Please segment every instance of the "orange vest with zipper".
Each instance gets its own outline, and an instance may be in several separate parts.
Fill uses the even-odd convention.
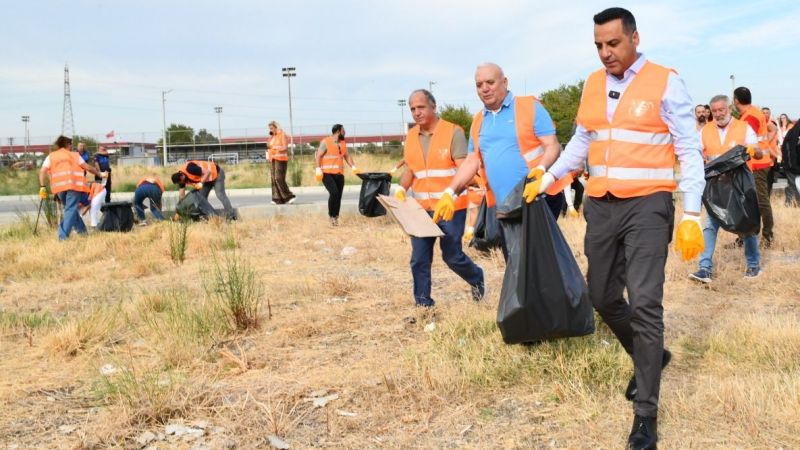
[[[197,183],[201,181],[202,176],[193,175],[189,173],[187,168],[189,163],[193,163],[198,166],[202,169],[203,173],[211,172],[211,177],[206,181],[211,182],[216,180],[218,175],[216,163],[208,161],[192,160],[187,162],[178,170],[183,173],[189,181],[193,183]]]
[[[749,125],[745,122],[732,117],[723,143],[720,139],[717,123],[713,122],[709,123],[704,126],[701,133],[701,137],[703,148],[703,156],[706,161],[711,161],[727,151],[737,145],[745,145],[746,136]]]
[[[343,158],[347,151],[345,141],[335,142],[331,136],[324,138],[325,146],[325,153],[322,155],[320,167],[324,173],[333,174],[343,174],[344,163]]]
[[[284,133],[282,130],[278,130],[274,135],[270,137],[269,144],[269,151],[270,155],[273,160],[282,161],[288,161],[288,148],[286,142],[286,138]]]
[[[54,151],[49,155],[50,164],[49,173],[51,192],[55,194],[66,191],[89,192],[89,187],[85,177],[83,168],[77,163],[74,152],[62,148]]]
[[[538,166],[544,153],[544,149],[534,132],[535,112],[535,104],[538,100],[532,96],[519,96],[514,98],[514,112],[518,146],[528,168],[531,169]],[[474,150],[483,164],[479,144],[479,135],[484,114],[483,108],[474,116],[470,131],[470,137],[473,143]],[[479,170],[479,174],[485,182],[487,206],[495,206],[495,199],[485,174],[485,170],[482,166]]]
[[[451,182],[457,171],[457,166],[452,158],[451,149],[451,144],[456,125],[447,121],[440,119],[435,128],[428,147],[427,158],[424,158],[419,136],[420,129],[418,125],[409,130],[404,149],[404,159],[408,167],[414,176],[412,187],[414,197],[424,209],[430,211],[434,209],[435,205]],[[468,198],[467,191],[460,195],[456,194],[454,198],[455,210],[461,210],[467,208]]]
[[[639,197],[658,192],[673,192],[676,188],[674,169],[675,155],[671,133],[660,115],[661,98],[666,89],[669,75],[672,70],[647,61],[627,87],[610,122],[607,113],[606,69],[601,69],[591,74],[586,82],[576,121],[591,134],[588,159],[590,177],[586,187],[587,196],[600,197],[609,194],[621,198]]]
[[[747,163],[751,170],[752,171],[768,168],[773,165],[772,159],[769,153],[769,143],[767,138],[768,130],[766,119],[761,110],[753,105],[750,105],[740,116],[740,120],[745,121],[750,117],[754,117],[758,120],[759,124],[758,130],[755,130],[758,137],[758,146],[764,153],[761,158],[751,158]]]
[[[160,189],[162,193],[165,191],[164,185],[163,184],[159,178],[155,177],[145,177],[138,182],[136,186],[137,188],[143,184],[148,183],[157,185]]]

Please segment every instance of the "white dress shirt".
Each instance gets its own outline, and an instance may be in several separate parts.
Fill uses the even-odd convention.
[[[684,82],[676,73],[670,72],[668,79],[667,86],[663,95],[660,108],[660,116],[667,126],[673,138],[674,149],[681,166],[681,175],[679,190],[683,192],[684,211],[699,213],[702,195],[705,184],[702,145],[695,127],[694,106]],[[582,169],[588,156],[591,135],[583,126],[577,125],[575,133],[558,159],[549,170],[557,179],[576,169]],[[647,60],[642,53],[638,58],[625,72],[621,80],[607,72],[607,90],[621,93],[617,99],[606,97],[608,121],[611,121],[621,98],[635,76],[641,69]]]

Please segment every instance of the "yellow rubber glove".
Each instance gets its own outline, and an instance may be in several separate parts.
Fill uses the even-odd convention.
[[[700,223],[700,216],[696,216],[685,214],[684,215],[677,228],[675,240],[675,249],[680,253],[682,260],[687,261],[695,259],[704,249],[704,240]]]
[[[389,174],[393,176],[395,175],[397,171],[397,167],[392,168],[389,172]]]
[[[474,227],[468,225],[465,229],[463,236],[463,241],[467,242],[471,241],[474,235]]]
[[[538,166],[530,170],[527,176],[527,182],[523,192],[523,196],[528,204],[536,199],[538,195],[544,192],[555,180],[553,175],[545,171],[544,166]]]
[[[194,188],[197,190],[201,190],[203,186],[203,183],[201,182],[199,182],[194,184]]]
[[[455,207],[453,199],[454,193],[453,189],[447,188],[435,206],[434,211],[433,220],[436,224],[441,220],[450,221],[453,217],[455,211]]]
[[[396,199],[402,202],[405,202],[406,198],[406,191],[403,187],[398,185],[394,195],[395,199]]]
[[[569,206],[568,209],[567,213],[570,218],[575,218],[579,217],[579,213],[577,211],[573,206]]]
[[[317,167],[315,170],[315,179],[317,183],[322,182],[323,177],[323,173],[321,168]]]
[[[357,175],[361,173],[359,169],[355,166],[351,166],[351,168],[353,175]]]
[[[47,200],[48,196],[48,194],[46,188],[43,186],[41,186],[39,192],[39,196],[40,200]]]

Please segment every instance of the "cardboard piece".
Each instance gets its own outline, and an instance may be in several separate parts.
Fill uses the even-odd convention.
[[[419,204],[416,200],[409,198],[402,202],[393,197],[384,195],[379,195],[378,200],[398,223],[406,234],[416,237],[439,237],[444,236],[443,231],[436,225],[428,214]]]

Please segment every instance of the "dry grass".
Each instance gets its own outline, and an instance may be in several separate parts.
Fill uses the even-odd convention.
[[[262,445],[269,434],[279,435],[295,448],[622,448],[630,422],[630,407],[621,394],[631,372],[631,362],[602,324],[595,335],[529,347],[504,345],[494,322],[503,269],[502,256],[472,254],[486,271],[488,300],[474,305],[465,284],[435,256],[433,294],[438,304],[433,331],[425,329],[433,317],[412,307],[408,239],[388,220],[345,216],[340,227],[331,229],[321,217],[280,217],[229,224],[221,221],[189,226],[184,264],[172,264],[168,224],[159,224],[124,234],[96,234],[59,244],[52,233],[33,237],[22,228],[0,230],[0,333],[0,443],[21,448],[130,447],[138,434],[177,420],[203,419],[227,429],[243,449]],[[800,431],[800,284],[800,211],[775,207],[777,247],[762,252],[765,275],[753,283],[743,279],[743,251],[723,248],[734,236],[720,234],[714,283],[707,287],[691,283],[685,276],[697,266],[669,257],[665,293],[666,342],[676,356],[663,377],[660,431],[664,448],[796,448]],[[215,258],[235,254],[247,262],[271,307],[272,321],[261,307],[259,328],[239,332],[204,285]],[[561,225],[583,268],[583,220],[563,220]],[[339,397],[323,407],[314,407],[312,392],[322,390]],[[73,435],[57,431],[65,423],[79,427]],[[355,255],[341,256],[343,246],[355,247]],[[361,170],[372,169],[357,158]]]

